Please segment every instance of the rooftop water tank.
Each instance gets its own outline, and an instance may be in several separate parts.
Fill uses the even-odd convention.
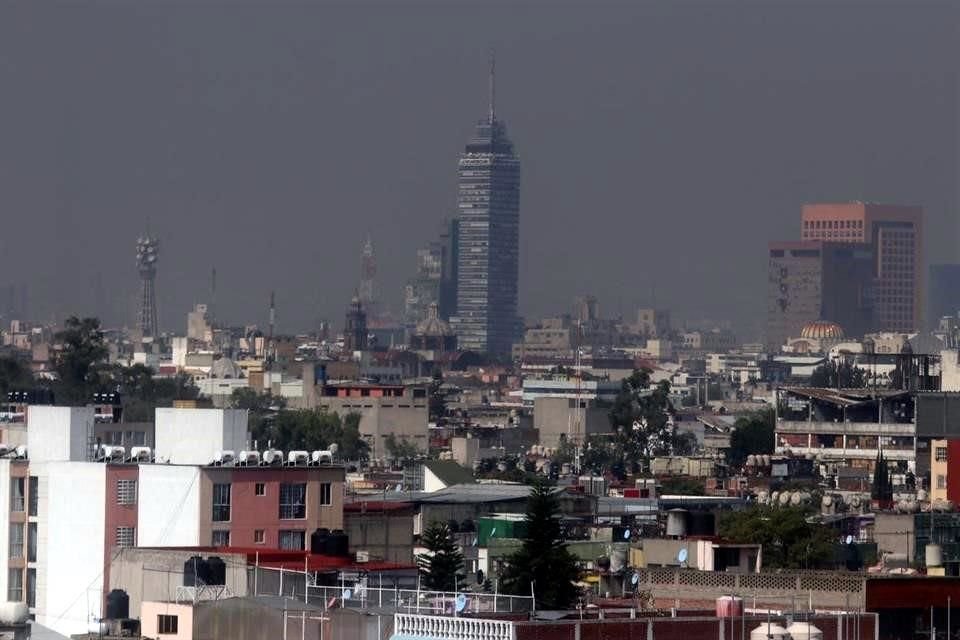
[[[118,589],[114,589],[108,593],[106,601],[106,619],[112,620],[129,619],[129,596],[124,590]]]
[[[329,528],[319,528],[311,534],[310,543],[310,551],[312,554],[321,555],[327,553],[327,542],[330,536]]]
[[[743,599],[735,596],[723,596],[716,599],[716,616],[719,618],[738,618],[743,617],[744,609]]]
[[[306,451],[288,451],[287,461],[288,465],[307,465],[309,458],[309,453]]]
[[[5,624],[19,624],[25,622],[29,616],[28,608],[26,602],[0,602],[0,623]]]
[[[925,565],[928,567],[938,567],[942,566],[942,550],[939,544],[927,544],[925,547]]]
[[[750,640],[788,640],[789,637],[786,629],[778,624],[771,622],[770,623],[764,622],[750,632]]]
[[[682,537],[687,535],[687,510],[677,508],[669,510],[667,514],[666,535]]]
[[[823,632],[818,628],[810,623],[797,621],[789,625],[786,630],[791,640],[823,640]]]
[[[226,579],[226,563],[219,557],[215,556],[207,557],[208,577],[209,575],[207,584],[214,585],[225,585]]]

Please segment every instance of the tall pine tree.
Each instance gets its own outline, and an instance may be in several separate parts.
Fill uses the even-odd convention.
[[[509,557],[501,582],[503,590],[507,593],[519,595],[529,595],[532,583],[538,609],[564,609],[573,605],[578,597],[578,591],[574,583],[580,575],[576,559],[566,547],[562,538],[559,517],[559,502],[551,487],[540,479],[531,489],[526,511],[527,533],[521,548]]]
[[[448,524],[441,522],[433,522],[423,533],[421,541],[428,552],[417,556],[417,562],[421,578],[421,584],[425,589],[440,591],[456,591],[458,577],[462,574],[464,564],[463,557],[453,537]]]

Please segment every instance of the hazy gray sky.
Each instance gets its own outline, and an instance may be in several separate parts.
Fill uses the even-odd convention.
[[[936,262],[957,259],[957,2],[875,2],[743,1],[584,3],[399,2],[367,3],[62,3],[6,0],[0,7],[0,282],[29,284],[30,310],[44,317],[99,313],[113,324],[132,320],[135,288],[134,240],[147,221],[162,243],[157,284],[162,328],[182,330],[189,305],[207,300],[211,266],[218,268],[220,317],[235,322],[264,322],[270,288],[277,290],[279,330],[304,330],[322,313],[338,326],[358,276],[361,239],[371,232],[378,251],[380,292],[398,308],[402,284],[413,270],[415,250],[455,208],[457,154],[485,109],[487,50],[497,48],[499,113],[505,119],[523,162],[521,307],[527,318],[567,310],[574,293],[593,291],[606,312],[629,311],[656,287],[657,302],[684,317],[728,318],[748,330],[760,327],[764,309],[766,240],[797,238],[800,206],[806,201],[858,199],[922,204],[927,212],[929,257]]]

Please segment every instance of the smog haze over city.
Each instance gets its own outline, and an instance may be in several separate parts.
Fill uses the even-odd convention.
[[[747,338],[762,331],[767,239],[797,237],[802,203],[859,200],[921,205],[924,209],[928,262],[957,260],[957,2],[787,2],[483,3],[475,2],[321,3],[43,3],[13,1],[0,6],[0,199],[2,285],[28,288],[27,316],[46,321],[74,314],[102,316],[106,325],[132,324],[137,309],[134,240],[148,228],[161,244],[157,292],[161,329],[178,329],[191,304],[208,301],[212,267],[218,272],[217,313],[227,321],[266,323],[269,292],[276,289],[278,331],[307,331],[323,316],[338,326],[359,278],[361,245],[368,234],[377,248],[377,296],[398,309],[404,282],[415,269],[415,253],[456,210],[458,155],[487,108],[488,51],[497,51],[497,106],[522,162],[519,312],[528,319],[569,310],[574,294],[594,293],[605,315],[631,314],[639,303],[670,307],[680,319],[728,321]]]

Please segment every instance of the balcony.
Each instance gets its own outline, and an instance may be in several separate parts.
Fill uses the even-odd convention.
[[[809,434],[819,435],[824,434],[845,435],[872,435],[893,436],[914,437],[916,433],[916,425],[911,422],[901,423],[851,422],[803,421],[795,421],[779,420],[776,424],[776,433],[781,434]]]
[[[514,622],[507,621],[470,618],[430,616],[398,613],[394,618],[394,632],[393,639],[464,640],[516,640]]]

